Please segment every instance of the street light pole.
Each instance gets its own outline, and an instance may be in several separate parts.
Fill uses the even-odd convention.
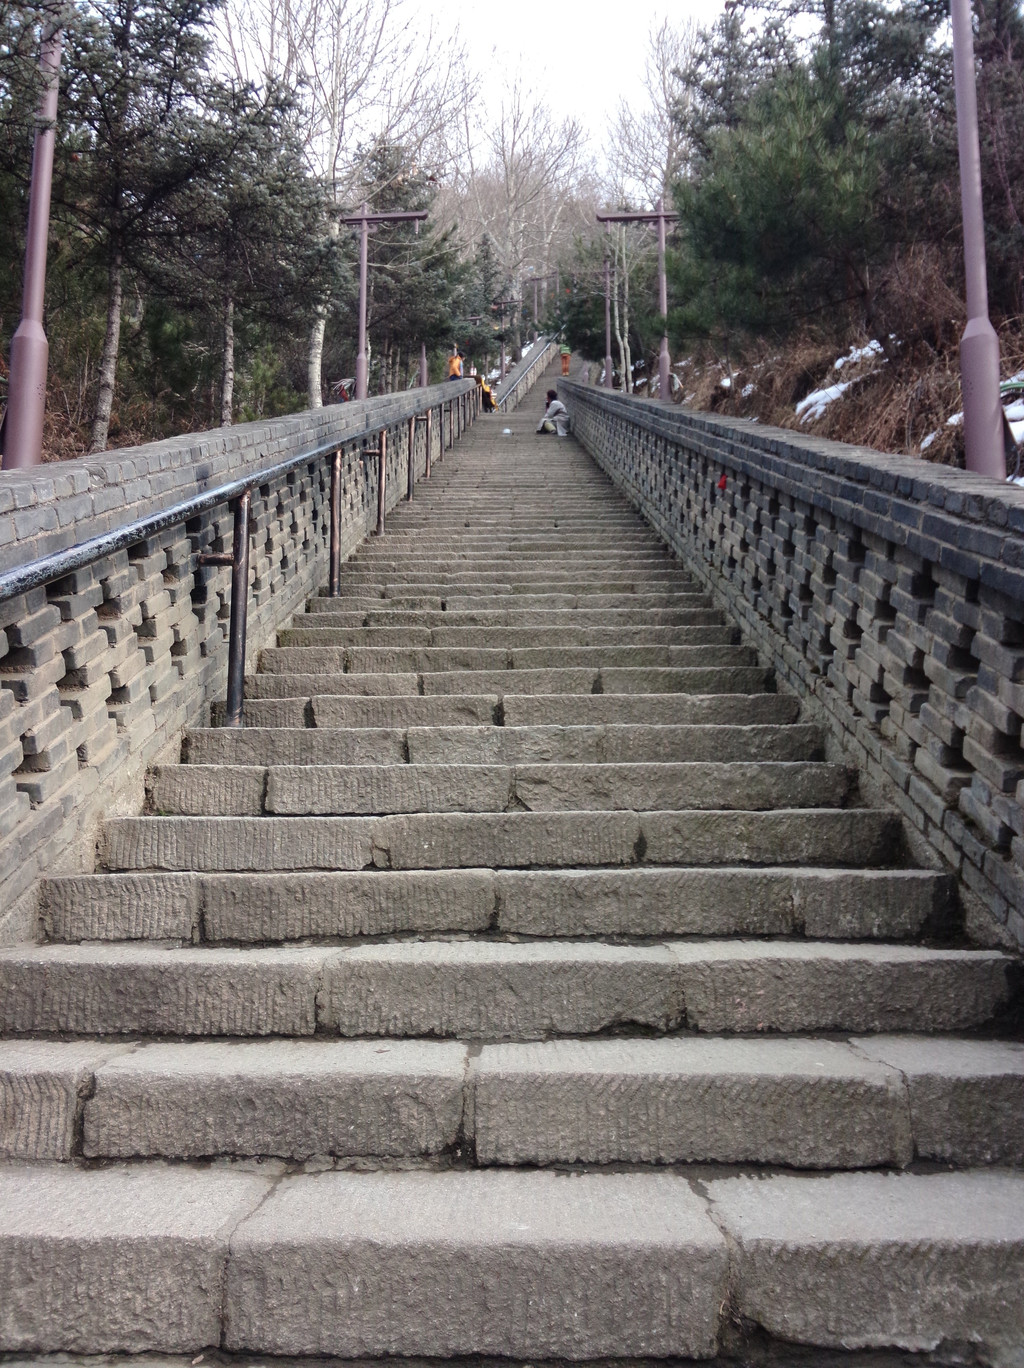
[[[977,96],[970,0],[951,0],[955,89],[956,96],[968,322],[961,340],[960,353],[966,463],[969,470],[1004,480],[1006,476],[1003,423],[999,391],[1000,360],[998,338],[989,319],[977,108]]]
[[[43,326],[47,249],[59,77],[63,33],[59,27],[51,27],[44,36],[40,61],[43,85],[34,144],[24,273],[22,318],[11,342],[8,405],[3,434],[3,469],[32,467],[41,461],[48,364],[48,344]]]
[[[358,347],[356,363],[356,399],[365,399],[367,395],[368,370],[367,349],[367,286],[368,264],[368,237],[370,226],[393,221],[412,221],[417,223],[427,219],[428,211],[409,211],[369,214],[368,205],[364,200],[359,214],[340,217],[339,222],[350,225],[358,225],[360,229],[360,279],[358,333]],[[421,380],[424,373],[425,354],[421,353]]]
[[[597,221],[607,225],[611,223],[641,223],[656,225],[658,234],[659,296],[659,310],[666,319],[666,331],[662,336],[659,355],[659,399],[670,400],[670,357],[667,333],[667,283],[665,257],[666,253],[666,224],[676,221],[678,215],[664,210],[663,199],[659,198],[654,212],[596,214]],[[608,280],[606,251],[606,321],[608,316],[610,294]],[[606,323],[607,350],[610,354],[610,329]],[[628,377],[623,377],[623,388],[628,390]]]
[[[356,364],[356,399],[366,399],[368,388],[368,363],[366,351],[368,244],[369,223],[368,218],[368,204],[364,201],[362,208],[360,239],[359,304],[358,325],[358,344]]]
[[[611,350],[611,294],[610,271],[610,226],[606,223],[605,230],[604,263],[605,344],[605,366],[604,387],[610,390],[613,386],[613,366]]]
[[[428,387],[428,372],[427,351],[425,343],[421,343],[420,360],[420,387]]]
[[[666,223],[662,196],[657,200],[658,224],[659,309],[665,321],[665,329],[661,340],[659,358],[659,398],[664,401],[671,399],[669,375],[670,365],[669,346],[667,332],[667,307],[666,248]]]

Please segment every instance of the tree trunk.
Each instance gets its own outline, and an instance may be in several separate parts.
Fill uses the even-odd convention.
[[[121,250],[117,249],[112,255],[108,275],[108,302],[106,331],[98,374],[98,387],[94,419],[91,434],[90,453],[102,452],[106,449],[115,387],[123,302],[123,267]]]
[[[308,401],[310,409],[318,409],[322,407],[322,384],[321,371],[326,322],[326,314],[318,314],[311,329],[308,356]]]
[[[225,309],[223,349],[223,374],[220,424],[224,427],[232,425],[233,407],[233,392],[235,376],[234,337],[233,317],[234,313],[234,299],[230,297],[226,300]]]

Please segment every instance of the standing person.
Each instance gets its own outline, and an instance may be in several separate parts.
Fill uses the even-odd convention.
[[[540,433],[555,434],[560,437],[568,436],[569,414],[565,406],[558,398],[556,389],[546,391],[547,407],[541,422],[536,431]]]
[[[564,345],[560,348],[561,362],[561,375],[566,378],[569,374],[571,355],[571,350],[568,346]]]
[[[454,348],[452,355],[448,358],[448,380],[457,380],[462,378],[463,374],[463,357],[461,352]]]

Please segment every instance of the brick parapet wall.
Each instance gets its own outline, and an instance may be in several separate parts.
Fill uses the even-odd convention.
[[[139,809],[146,767],[179,742],[182,727],[203,720],[226,683],[230,568],[198,565],[202,552],[231,550],[232,510],[225,502],[180,525],[150,536],[39,587],[0,602],[0,942],[34,935],[35,886],[42,871],[91,868],[95,836],[103,812]],[[176,506],[201,493],[253,474],[247,659],[251,662],[277,631],[327,579],[329,545],[330,459],[311,456],[278,482],[259,483],[259,475],[289,458],[329,444],[343,450],[342,555],[348,557],[376,525],[378,460],[359,458],[383,427],[388,433],[386,507],[406,497],[409,418],[432,407],[432,463],[472,416],[470,380],[157,443],[62,465],[0,475],[0,574]],[[425,427],[419,424],[414,437],[414,474],[421,479],[426,465]]]
[[[839,751],[858,765],[868,787],[901,810],[917,852],[954,870],[961,880],[969,931],[977,938],[1024,948],[1024,489],[917,460],[809,438],[744,421],[690,412],[562,381],[560,389],[572,414],[574,434],[645,518],[686,561],[740,624],[747,639],[824,724]]]

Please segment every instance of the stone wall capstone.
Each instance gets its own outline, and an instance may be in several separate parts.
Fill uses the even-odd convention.
[[[715,415],[701,414],[562,381],[561,390],[572,415],[573,433],[642,515],[689,564],[738,622],[749,642],[774,666],[780,684],[803,698],[843,754],[857,765],[867,785],[901,811],[916,855],[954,870],[961,881],[968,933],[977,940],[1024,947],[1024,489],[960,471]]]
[[[91,868],[98,824],[104,812],[139,810],[148,764],[178,744],[183,727],[206,718],[226,683],[230,568],[198,565],[202,552],[231,550],[232,508],[225,502],[43,584],[0,600],[0,944],[35,936],[35,887],[41,872]],[[359,457],[387,430],[386,507],[406,497],[410,418],[431,409],[432,464],[474,418],[473,382],[467,380],[174,439],[56,465],[0,474],[0,576],[162,512],[237,480],[253,477],[247,658],[251,663],[276,632],[326,581],[329,555],[330,450],[343,450],[342,557],[348,557],[376,525],[378,461]],[[422,478],[426,464],[426,424],[416,424],[412,453],[415,478]],[[259,477],[290,458],[327,448],[294,466],[280,481]]]

